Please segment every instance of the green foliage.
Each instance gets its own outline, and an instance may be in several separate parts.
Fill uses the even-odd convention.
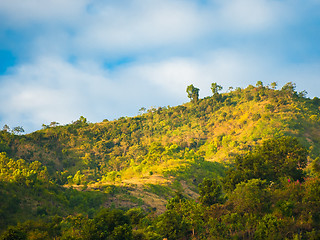
[[[277,86],[277,83],[275,82],[273,82],[270,84],[271,88],[275,90]]]
[[[107,121],[96,124],[91,124],[83,117],[71,124],[64,126],[53,125],[46,129],[22,136],[15,136],[4,131],[0,131],[0,149],[16,159],[22,158],[29,162],[38,161],[47,167],[52,178],[57,181],[61,181],[60,172],[67,170],[69,175],[72,175],[71,182],[79,169],[84,176],[81,183],[98,182],[97,178],[115,182],[134,177],[142,177],[145,173],[162,174],[176,168],[176,165],[185,159],[186,148],[202,154],[205,160],[230,161],[235,154],[243,154],[250,146],[254,146],[262,139],[266,139],[276,135],[280,136],[291,134],[300,137],[310,134],[309,144],[313,146],[313,154],[318,154],[320,148],[317,134],[312,130],[319,125],[319,113],[317,101],[304,98],[289,98],[282,91],[250,86],[244,90],[239,88],[229,93],[219,94],[219,101],[212,101],[213,97],[198,100],[198,104],[187,104],[175,107],[150,108],[146,113],[133,118],[124,118],[114,121]],[[220,90],[219,85],[215,83],[215,89]],[[290,89],[291,83],[283,89]]]
[[[71,183],[73,183],[77,185],[80,185],[83,181],[84,176],[85,175],[81,174],[80,170],[78,171],[77,171],[72,180],[73,181],[68,182]]]
[[[269,240],[283,239],[283,234],[281,234],[283,229],[283,221],[280,220],[271,214],[266,214],[261,220],[258,225],[255,234],[255,239],[271,239]]]
[[[312,179],[308,179],[308,180],[305,185],[304,194],[302,201],[302,203],[304,203],[305,208],[304,210],[309,213],[309,218],[310,216],[313,225],[316,226],[320,226],[320,179],[318,178],[314,178]]]
[[[144,209],[138,208],[132,208],[128,210],[125,214],[127,216],[128,216],[132,225],[137,225],[141,224],[146,215],[144,211],[142,210]]]
[[[191,85],[189,85],[186,90],[187,94],[188,94],[188,98],[192,99],[191,100],[191,102],[196,103],[198,102],[199,98],[199,89],[193,86],[193,84]]]
[[[311,165],[311,167],[314,173],[318,175],[320,174],[320,158],[318,157],[315,159],[314,159]]]
[[[246,182],[242,182],[238,184],[233,192],[229,194],[229,201],[233,206],[236,212],[240,213],[244,212],[248,213],[261,214],[265,212],[269,209],[270,199],[270,193],[266,190],[267,183],[266,185],[266,180],[255,179],[251,179]]]
[[[27,236],[25,232],[17,227],[10,226],[1,236],[0,239],[3,240],[26,240],[27,238]]]
[[[289,94],[295,94],[296,84],[291,82],[286,83],[282,88],[281,91],[285,92]]]
[[[36,161],[29,164],[22,159],[17,160],[9,159],[5,153],[0,153],[0,170],[1,168],[0,177],[0,181],[7,182],[12,182],[28,186],[36,184],[38,182],[47,182],[49,178],[47,170],[40,162]]]
[[[188,227],[187,223],[183,221],[182,217],[171,211],[167,211],[157,219],[156,228],[158,233],[162,236],[170,239],[177,239],[182,238],[186,234]]]
[[[130,220],[124,213],[124,212],[118,209],[112,210],[106,209],[102,209],[98,214],[93,220],[89,230],[88,229],[90,239],[110,239],[115,240],[128,239],[128,240],[132,239],[132,230],[130,224]]]
[[[259,87],[263,87],[263,82],[261,81],[257,81],[256,85],[259,89]]]
[[[165,197],[165,198],[169,197],[172,193],[172,190],[167,186],[160,185],[154,184],[145,184],[144,189],[149,192],[155,193],[156,195]]]
[[[279,182],[281,178],[285,177],[290,179],[302,181],[304,176],[303,168],[305,168],[307,163],[307,157],[308,153],[306,149],[300,144],[296,138],[290,137],[283,137],[279,138],[275,138],[264,141],[261,146],[258,146],[254,151],[250,152],[243,156],[237,156],[235,160],[235,168],[230,170],[227,174],[226,182],[225,183],[228,189],[234,189],[237,183],[250,179],[259,178],[274,182]]]
[[[267,104],[265,107],[266,110],[272,112],[274,112],[275,108],[275,106],[271,104]]]
[[[200,183],[198,187],[199,189],[200,198],[199,199],[202,204],[210,206],[211,205],[217,203],[222,203],[223,201],[222,192],[222,188],[220,184],[214,179],[207,179],[205,178],[202,183]]]
[[[214,96],[215,96],[219,94],[219,90],[220,91],[224,88],[222,86],[217,84],[218,83],[213,83],[211,84],[211,88],[213,95]]]
[[[21,134],[25,131],[24,130],[22,126],[16,126],[18,127],[14,127],[12,131],[14,134]]]
[[[319,174],[320,134],[318,130],[320,126],[320,98],[306,99],[306,92],[295,93],[295,84],[288,83],[276,91],[277,83],[271,83],[270,88],[258,81],[256,87],[230,88],[228,93],[218,93],[223,89],[216,83],[211,84],[213,96],[199,99],[199,90],[192,85],[188,86],[187,93],[192,102],[179,106],[141,109],[140,115],[132,118],[123,117],[116,120],[93,124],[83,117],[73,123],[62,126],[55,122],[36,132],[23,135],[19,131],[14,133],[7,127],[0,131],[0,152],[5,152],[0,155],[0,236],[31,239],[161,239],[167,237],[173,239],[319,239],[320,205]],[[164,199],[170,199],[176,189],[180,195],[169,200],[164,213]],[[106,206],[112,207],[97,214],[98,210]],[[222,186],[215,180],[224,178]],[[199,197],[200,193],[200,203],[193,201]],[[231,169],[225,174],[227,166]],[[307,167],[307,158],[311,164]]]

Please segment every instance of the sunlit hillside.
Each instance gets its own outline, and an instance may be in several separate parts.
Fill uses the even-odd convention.
[[[149,109],[140,108],[140,115],[131,118],[125,117],[112,121],[105,120],[100,123],[89,123],[86,118],[82,117],[70,124],[62,126],[54,122],[40,130],[26,135],[13,134],[8,128],[0,132],[1,167],[0,186],[2,204],[0,214],[2,226],[15,223],[19,220],[36,219],[57,215],[62,216],[81,213],[91,217],[102,207],[121,208],[128,209],[139,206],[145,211],[160,214],[166,211],[167,200],[179,194],[188,199],[200,199],[198,186],[205,179],[215,179],[222,183],[228,169],[234,165],[236,156],[243,156],[267,140],[287,136],[295,137],[308,151],[308,155],[306,172],[312,173],[311,163],[317,161],[320,151],[320,98],[308,99],[304,92],[296,93],[294,83],[289,83],[276,91],[276,85],[266,86],[258,82],[257,86],[249,86],[244,89],[239,88],[231,89],[226,93],[213,92],[213,96],[202,99],[195,99],[190,95],[191,101],[176,107],[161,107]]]

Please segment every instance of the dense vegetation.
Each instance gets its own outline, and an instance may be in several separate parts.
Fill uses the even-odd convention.
[[[276,90],[276,83],[266,87],[259,81],[255,87],[230,89],[228,93],[220,94],[222,87],[214,82],[211,87],[213,96],[199,100],[199,89],[191,85],[186,89],[191,102],[176,107],[140,108],[141,114],[132,118],[125,117],[112,121],[105,120],[101,123],[91,124],[84,117],[63,127],[54,122],[31,134],[21,135],[23,127],[16,127],[12,132],[6,124],[0,134],[0,227],[2,239],[162,239],[166,237],[170,239],[320,239],[320,209],[320,161],[318,157],[320,149],[320,109],[320,98],[307,99],[304,92],[296,93],[294,83],[288,83],[280,90]]]

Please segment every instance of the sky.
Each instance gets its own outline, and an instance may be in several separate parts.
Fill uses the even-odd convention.
[[[225,92],[230,86],[243,88],[261,81],[266,85],[276,81],[280,89],[287,81],[296,83],[298,91],[306,90],[310,98],[320,95],[320,0],[149,0],[0,0],[0,130],[6,124],[13,128],[21,125],[27,133],[41,129],[42,125],[55,121],[65,125],[84,116],[91,122],[100,122],[105,119],[112,120],[122,117],[138,116],[140,108],[175,106],[188,102],[186,87],[191,84],[199,88],[201,98],[211,95],[211,83],[215,82],[223,86]]]

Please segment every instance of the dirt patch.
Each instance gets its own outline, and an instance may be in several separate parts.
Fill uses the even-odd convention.
[[[131,193],[134,197],[139,198],[147,205],[153,209],[158,214],[165,212],[166,208],[167,200],[158,196],[158,195],[151,193],[147,192],[137,188],[137,189],[130,191],[130,195]]]
[[[166,185],[171,184],[172,180],[165,179],[163,176],[159,175],[152,175],[147,177],[141,178],[134,178],[122,180],[122,183],[129,184],[142,185],[149,184]]]

